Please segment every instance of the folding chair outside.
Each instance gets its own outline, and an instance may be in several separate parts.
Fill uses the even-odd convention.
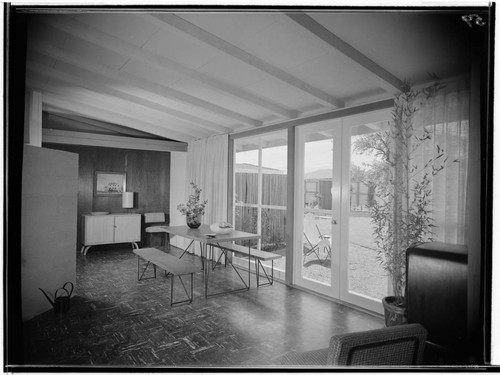
[[[309,239],[305,232],[304,236],[306,240],[306,243],[304,243],[303,250],[303,255],[304,257],[303,262],[305,261],[306,257],[312,254],[314,254],[320,263],[324,262],[320,258],[319,254],[320,246],[321,241],[316,244],[313,244]]]
[[[325,259],[326,260],[327,260],[329,256],[331,259],[332,254],[331,243],[331,235],[325,234],[322,233],[319,228],[317,224],[315,225],[319,234],[319,236],[321,240],[325,240],[328,242],[328,246],[326,246],[327,251],[327,255]]]

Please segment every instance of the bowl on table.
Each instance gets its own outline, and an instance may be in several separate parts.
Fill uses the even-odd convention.
[[[218,234],[228,234],[232,232],[233,231],[233,227],[231,224],[224,222],[218,222],[210,225],[210,229],[213,233]]]

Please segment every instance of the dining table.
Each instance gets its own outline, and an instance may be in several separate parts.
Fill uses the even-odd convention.
[[[208,265],[208,246],[213,245],[217,246],[219,243],[239,241],[250,240],[257,240],[261,238],[261,235],[237,230],[233,230],[225,234],[213,233],[209,225],[204,224],[197,228],[191,228],[186,225],[176,226],[163,226],[161,227],[170,237],[174,235],[186,238],[200,243],[201,247],[201,258],[207,260],[202,268],[204,277],[204,293],[206,299],[209,296],[208,291],[209,266]],[[249,266],[248,271],[250,279],[250,242],[248,246]],[[250,289],[250,282],[249,282],[246,289]],[[224,293],[217,293],[211,295],[222,294]]]

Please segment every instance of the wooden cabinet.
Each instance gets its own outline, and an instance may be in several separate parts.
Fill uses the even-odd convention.
[[[137,242],[141,242],[141,214],[114,214],[95,216],[88,214],[84,214],[82,220],[82,247],[81,252],[86,255],[90,247],[96,245],[130,242],[134,248],[139,248]]]

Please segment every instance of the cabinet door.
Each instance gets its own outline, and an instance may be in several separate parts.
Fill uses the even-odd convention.
[[[114,242],[114,216],[85,216],[84,221],[85,221],[84,228],[84,245],[103,244],[110,243]]]
[[[141,225],[141,215],[135,215],[119,215],[115,216],[115,242],[137,242],[141,240],[141,235],[140,231]]]

